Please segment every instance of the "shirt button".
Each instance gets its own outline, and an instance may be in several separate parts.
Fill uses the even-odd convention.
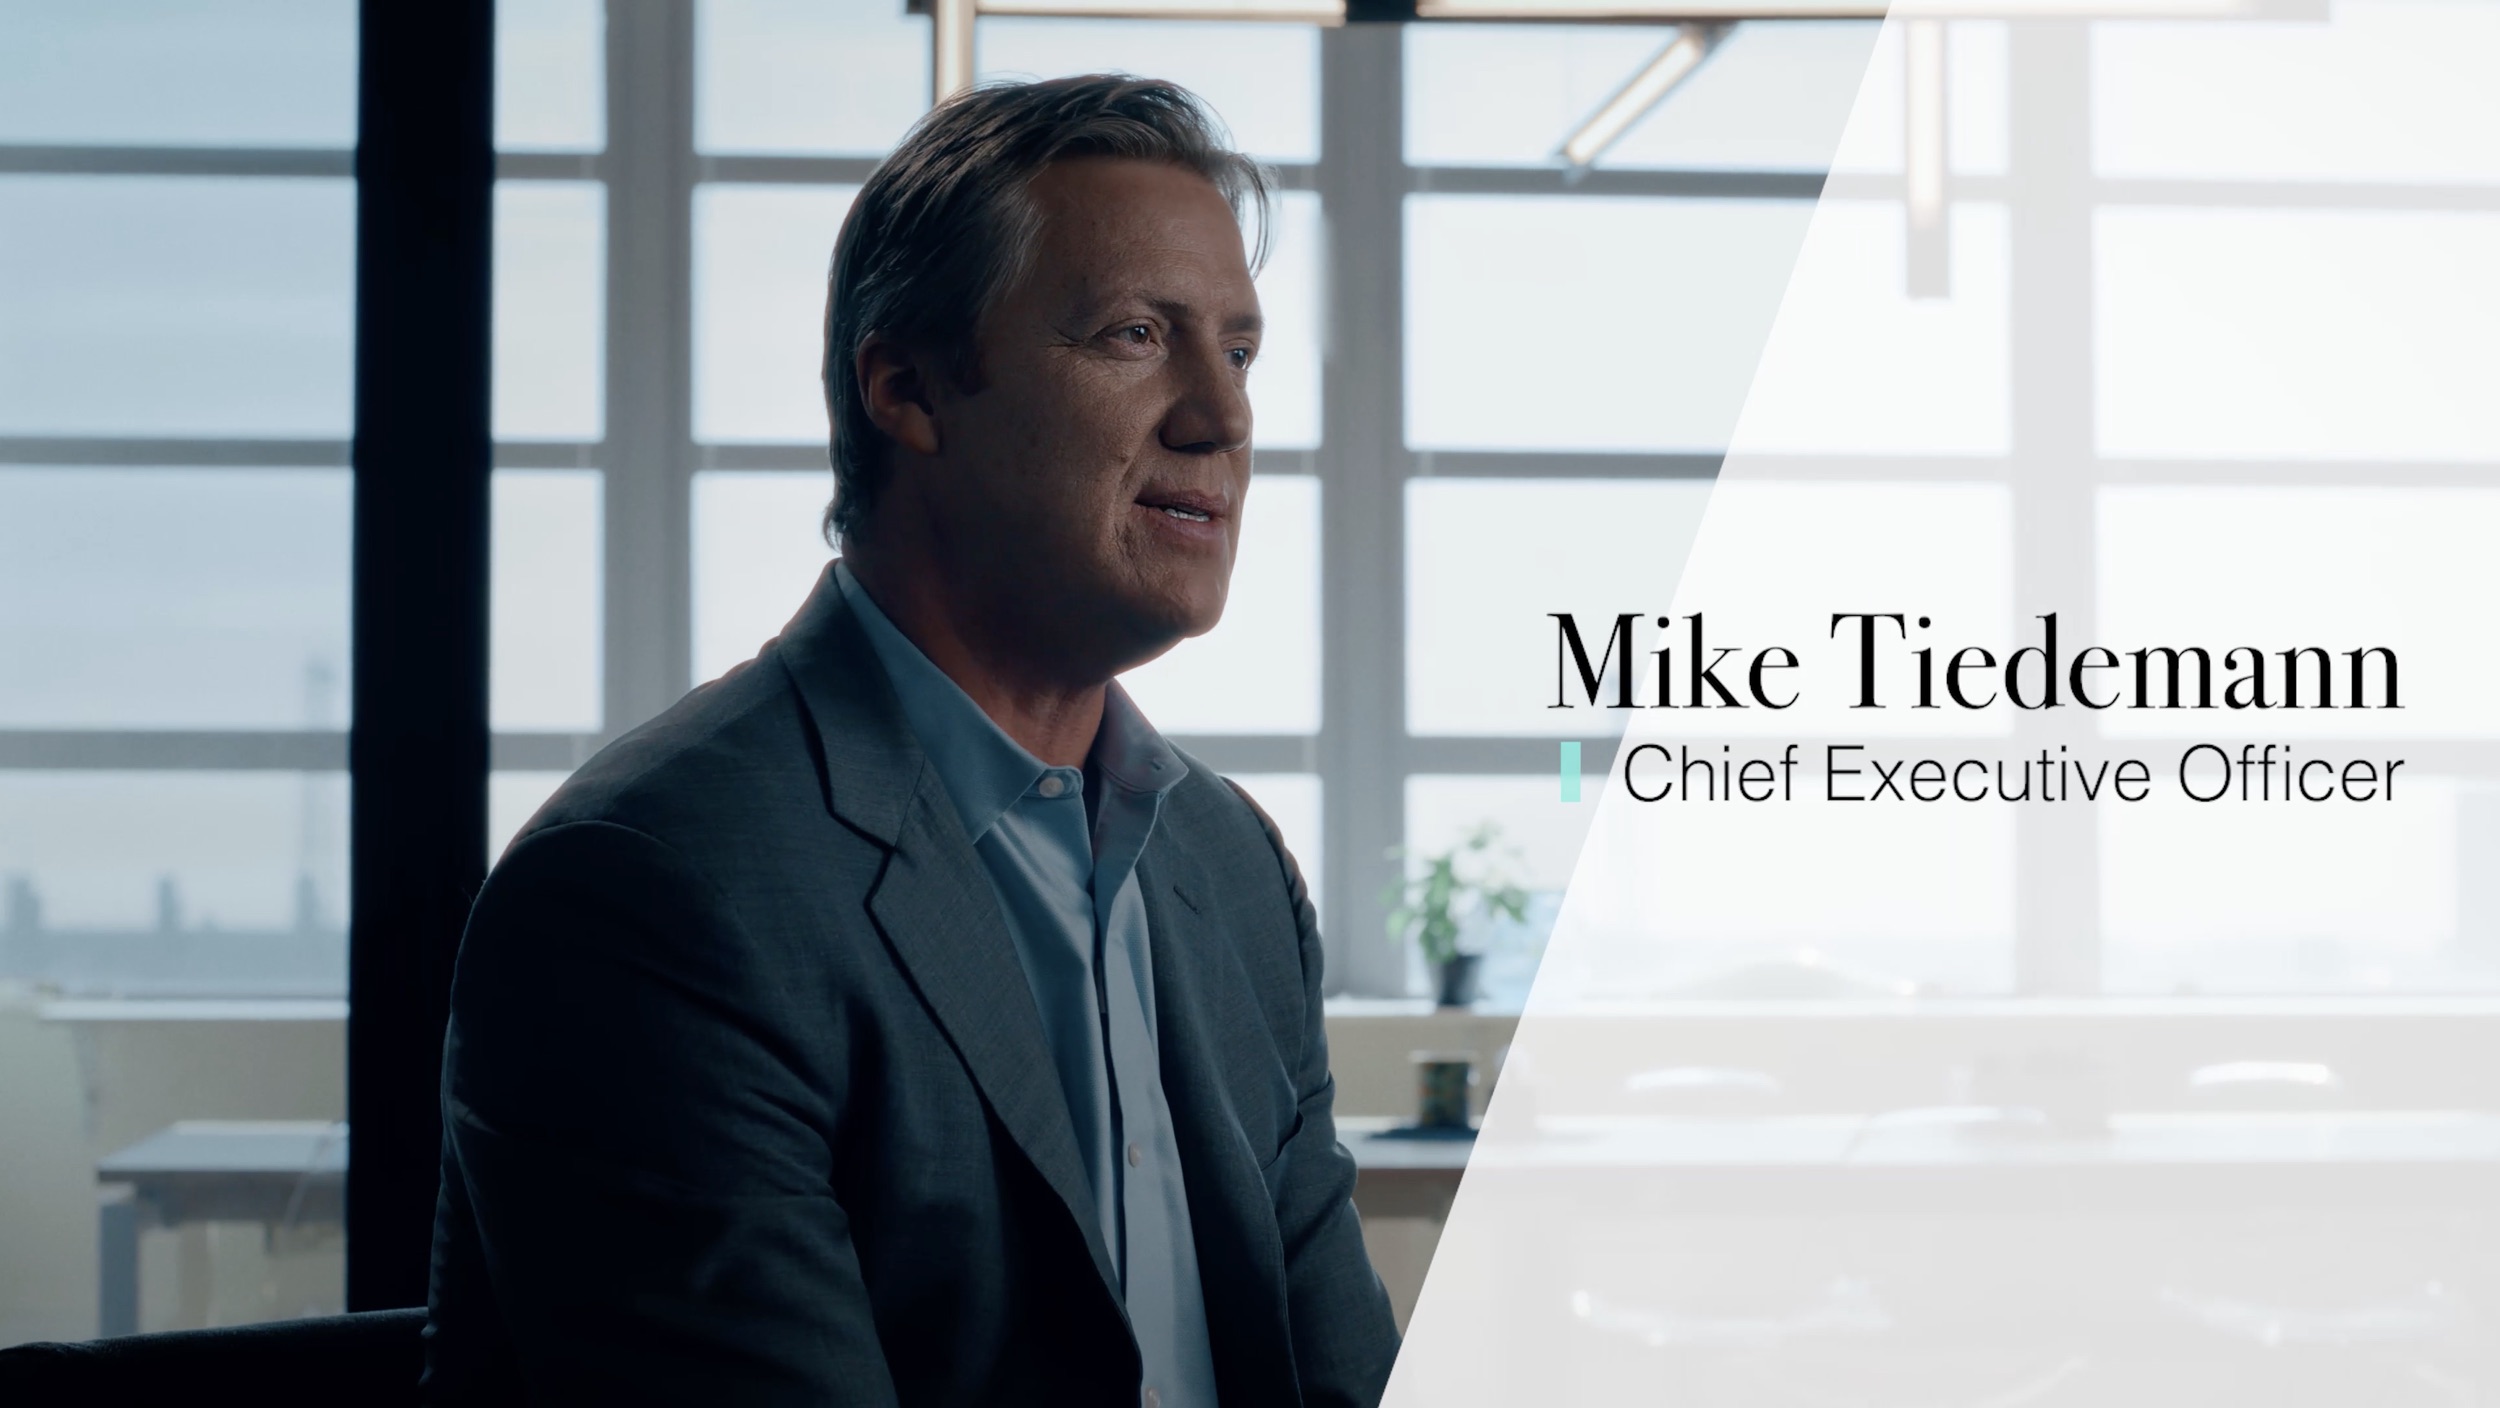
[[[1045,774],[1038,784],[1037,790],[1043,798],[1058,798],[1066,792],[1067,785],[1063,777],[1056,773]]]
[[[1126,1155],[1128,1164],[1132,1167],[1140,1166],[1142,1159],[1142,1152],[1140,1146],[1134,1142],[1127,1144]]]
[[[1158,1391],[1152,1387],[1148,1387],[1143,1390],[1141,1397],[1142,1408],[1159,1408],[1160,1400]]]

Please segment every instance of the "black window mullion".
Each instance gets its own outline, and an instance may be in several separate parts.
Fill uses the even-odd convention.
[[[437,1089],[452,964],[469,903],[484,876],[486,826],[494,7],[491,0],[450,0],[421,6],[362,0],[360,46],[354,468],[348,1072],[347,1306],[359,1311],[425,1302],[441,1140]]]

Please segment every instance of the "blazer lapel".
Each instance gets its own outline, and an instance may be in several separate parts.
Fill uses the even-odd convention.
[[[1081,1232],[1104,1288],[1116,1302],[1118,1281],[1030,987],[986,874],[939,779],[914,738],[870,646],[829,570],[775,647],[807,706],[822,750],[828,806],[840,820],[889,848],[891,854],[865,901],[876,925],[956,1051],[1001,1126],[1056,1193]]]
[[[1227,1401],[1286,1404],[1299,1402],[1298,1378],[1292,1362],[1282,1248],[1270,1196],[1207,1033],[1233,1024],[1264,1025],[1243,983],[1220,981],[1227,958],[1204,915],[1213,895],[1203,871],[1171,837],[1174,818],[1168,811],[1138,866],[1152,953],[1160,1068],[1180,1153],[1220,1394]]]
[[[1095,1212],[1095,1201],[1031,991],[987,879],[934,772],[924,769],[899,842],[869,900],[875,919],[1002,1125],[1055,1191],[1082,1232],[1105,1288],[1116,1293],[1118,1279]]]

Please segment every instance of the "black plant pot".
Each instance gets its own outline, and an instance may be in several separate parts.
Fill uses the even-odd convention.
[[[1464,1008],[1472,1005],[1477,998],[1478,980],[1482,955],[1473,953],[1458,953],[1436,965],[1438,1006],[1446,1008]]]

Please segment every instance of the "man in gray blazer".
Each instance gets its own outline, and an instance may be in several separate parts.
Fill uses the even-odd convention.
[[[1217,622],[1251,482],[1247,378],[1261,328],[1241,220],[1267,201],[1260,169],[1225,147],[1194,98],[1167,83],[1094,77],[973,91],[932,112],[864,187],[837,242],[825,358],[841,555],[777,641],[586,764],[511,845],[478,899],[458,962],[444,1080],[446,1147],[430,1312],[428,1390],[439,1403],[1351,1405],[1379,1400],[1398,1341],[1350,1201],[1355,1169],[1334,1133],[1315,917],[1293,857],[1251,799],[1156,735],[1112,678]]]

